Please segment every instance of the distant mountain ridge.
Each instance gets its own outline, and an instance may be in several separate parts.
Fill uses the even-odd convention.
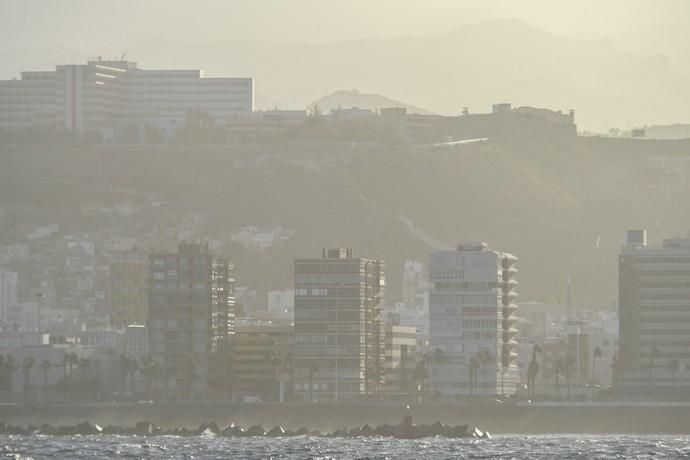
[[[671,125],[658,125],[647,127],[645,137],[655,139],[685,139],[690,138],[690,124],[675,124]]]
[[[434,113],[428,110],[407,104],[378,94],[366,93],[362,93],[355,89],[353,90],[341,90],[322,97],[309,105],[308,109],[318,107],[322,112],[327,113],[339,107],[345,108],[356,107],[365,109],[378,110],[382,108],[395,107],[405,108],[410,113],[425,115],[433,115]]]
[[[383,94],[395,100],[410,101],[438,114],[457,115],[466,106],[471,113],[489,112],[495,102],[511,102],[515,106],[549,107],[558,110],[575,109],[577,127],[586,131],[607,132],[611,128],[690,123],[690,78],[674,68],[664,56],[649,56],[619,51],[611,42],[604,40],[580,40],[557,36],[517,20],[495,20],[459,26],[451,32],[425,36],[411,36],[312,44],[239,40],[204,44],[182,44],[170,39],[141,42],[127,48],[127,57],[138,62],[142,68],[202,68],[207,76],[253,76],[256,93],[264,96],[257,108],[295,109],[304,107],[336,88],[364,88],[371,94]],[[57,46],[29,49],[9,46],[0,47],[0,72],[12,65],[24,69],[49,69],[53,63],[81,63],[88,55],[120,54],[122,49],[102,50],[94,44],[68,50]]]

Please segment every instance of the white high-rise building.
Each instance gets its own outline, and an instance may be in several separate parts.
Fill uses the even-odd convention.
[[[428,359],[433,390],[445,398],[472,394],[485,395],[513,394],[519,382],[519,373],[517,364],[516,319],[515,291],[516,257],[510,254],[490,250],[485,243],[461,244],[456,251],[443,251],[432,253],[430,260],[430,354]]]
[[[7,320],[10,308],[15,306],[17,303],[17,296],[18,274],[15,272],[0,270],[0,327],[3,327],[5,322]]]
[[[237,117],[250,116],[253,111],[254,93],[252,78],[206,78],[201,70],[146,70],[138,68],[135,62],[120,60],[104,60],[98,59],[84,64],[56,66],[55,71],[22,72],[20,79],[0,81],[0,129],[10,131],[40,130],[72,133],[80,137],[99,135],[103,137],[104,129],[113,129],[120,125],[159,120],[163,116],[184,120],[186,114],[190,112],[206,114],[214,124],[223,125]]]

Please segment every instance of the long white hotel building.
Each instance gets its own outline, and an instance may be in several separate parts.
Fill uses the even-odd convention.
[[[429,361],[432,389],[444,398],[471,395],[494,395],[514,393],[519,382],[519,373],[517,365],[516,319],[515,288],[517,284],[515,263],[518,259],[511,254],[490,250],[485,243],[470,243],[461,245],[454,251],[443,251],[432,253],[430,261],[430,352]]]
[[[253,111],[254,91],[252,78],[205,78],[201,70],[146,70],[138,68],[135,62],[120,60],[111,61],[95,60],[86,64],[68,65],[59,65],[52,71],[36,71],[22,72],[20,79],[0,81],[0,129],[11,131],[24,131],[33,129],[72,133],[82,138],[93,133],[98,133],[103,129],[155,119],[159,117],[182,117],[190,111],[206,113],[215,124],[224,124],[234,117],[250,115]]]

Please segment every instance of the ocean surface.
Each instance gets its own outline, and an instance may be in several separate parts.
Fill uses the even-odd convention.
[[[310,437],[278,438],[249,438],[183,437],[166,436],[146,438],[131,436],[84,436],[62,437],[40,436],[0,436],[0,458],[18,459],[203,459],[504,459],[690,459],[690,436],[644,435],[554,435],[532,436],[506,435],[487,440],[455,440],[443,438],[428,438],[416,440],[400,440],[385,438],[334,439]]]

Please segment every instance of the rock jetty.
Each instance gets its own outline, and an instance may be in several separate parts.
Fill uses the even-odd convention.
[[[101,426],[87,421],[73,425],[61,425],[55,426],[50,424],[18,426],[0,422],[0,435],[19,435],[23,436],[38,435],[63,436],[117,435],[148,436],[206,436],[229,437],[273,437],[312,436],[338,438],[373,437],[389,437],[403,439],[412,439],[428,437],[467,438],[490,438],[490,434],[477,428],[466,425],[449,425],[439,422],[429,425],[414,425],[406,418],[402,423],[395,425],[384,424],[373,427],[366,424],[359,427],[338,429],[332,432],[313,431],[303,426],[293,431],[279,425],[268,429],[260,425],[245,427],[233,423],[222,429],[215,422],[203,423],[194,429],[182,428],[162,428],[148,421],[139,422],[132,426]]]

